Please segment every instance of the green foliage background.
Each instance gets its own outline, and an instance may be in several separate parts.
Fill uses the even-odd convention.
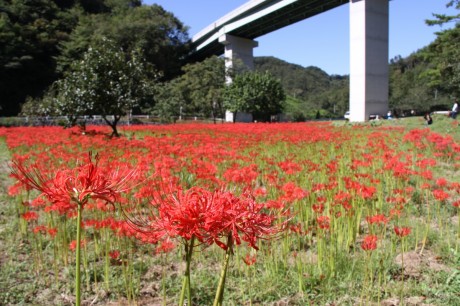
[[[162,116],[166,120],[184,115],[202,116],[218,118],[223,116],[222,87],[216,83],[226,78],[218,68],[222,67],[217,58],[201,63],[186,63],[190,45],[187,27],[175,16],[158,5],[144,5],[140,0],[0,0],[0,116],[17,116],[23,108],[24,113],[33,113],[44,116],[52,113],[49,95],[54,89],[49,87],[56,81],[69,74],[76,62],[80,61],[90,46],[94,46],[103,37],[110,39],[128,56],[134,50],[139,51],[144,61],[158,72],[156,95],[147,96],[135,112]],[[406,57],[397,56],[389,61],[390,82],[389,103],[395,114],[401,116],[414,109],[419,113],[437,109],[448,110],[452,103],[452,99],[460,94],[460,25],[446,30],[441,28],[435,41]],[[256,72],[267,73],[280,80],[287,97],[284,112],[292,120],[298,121],[317,118],[341,118],[348,109],[349,101],[349,75],[330,75],[316,67],[301,67],[273,57],[257,57],[255,61]],[[427,20],[427,26],[437,26],[458,21],[459,15],[447,16],[434,13],[433,20]],[[459,1],[455,0],[445,4],[459,8]]]

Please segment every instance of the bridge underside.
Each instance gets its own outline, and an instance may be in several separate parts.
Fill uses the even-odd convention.
[[[239,8],[231,12],[203,30],[192,38],[195,52],[191,56],[191,60],[202,60],[213,55],[225,55],[227,69],[236,69],[235,63],[241,62],[246,68],[253,69],[253,48],[258,45],[253,39],[299,21],[326,11],[346,3],[350,2],[350,120],[360,122],[368,120],[371,115],[384,115],[388,110],[388,70],[389,0],[251,0]]]
[[[296,0],[288,1],[284,0],[266,1],[249,1],[254,3],[249,9],[245,8],[244,14],[232,14],[238,17],[233,17],[231,13],[220,19],[210,26],[206,28],[195,36],[192,42],[195,51],[192,56],[192,60],[202,60],[212,55],[220,55],[224,53],[224,46],[218,42],[219,37],[225,34],[230,34],[234,36],[249,39],[254,39],[287,26],[350,2],[347,0],[333,0],[329,1],[321,0]],[[204,42],[206,44],[204,49]]]

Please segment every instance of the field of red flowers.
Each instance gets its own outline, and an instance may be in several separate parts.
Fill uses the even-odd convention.
[[[15,305],[280,305],[460,305],[460,183],[456,174],[460,169],[460,145],[452,137],[433,132],[430,128],[407,129],[402,126],[336,125],[329,123],[274,124],[190,124],[124,127],[120,138],[107,138],[109,130],[91,126],[83,135],[79,130],[54,127],[0,129],[4,168],[11,176],[2,178],[6,194],[1,197],[0,250],[1,254],[0,304]]]

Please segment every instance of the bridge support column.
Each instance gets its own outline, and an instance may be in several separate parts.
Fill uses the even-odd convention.
[[[250,39],[244,38],[239,37],[227,34],[225,34],[219,37],[219,42],[225,45],[225,53],[224,53],[226,69],[227,71],[232,70],[236,73],[243,71],[252,70],[254,69],[253,54],[253,48],[258,47],[258,42]],[[227,83],[231,83],[231,79],[227,79]]]
[[[389,0],[350,0],[350,121],[361,122],[368,120],[371,114],[385,115],[388,110],[388,88],[389,84],[388,61],[389,13]]]
[[[219,37],[219,42],[225,45],[225,51],[224,55],[225,59],[225,66],[226,72],[238,73],[243,71],[254,70],[254,65],[253,48],[258,47],[258,42],[250,39],[235,36],[227,34],[225,34]],[[237,121],[252,121],[252,117],[250,114],[242,113],[238,113]],[[233,113],[226,111],[226,122],[233,122]],[[226,74],[226,83],[230,84],[232,81],[230,74]]]

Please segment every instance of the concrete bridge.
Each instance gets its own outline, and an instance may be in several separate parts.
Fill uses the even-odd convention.
[[[249,69],[253,69],[253,49],[259,45],[254,39],[284,27],[348,3],[350,7],[350,121],[366,121],[371,114],[385,115],[388,110],[388,72],[389,0],[251,0],[216,21],[195,35],[192,39],[194,50],[193,58],[201,60],[212,55],[220,55],[224,54],[227,68],[238,69],[237,65],[241,64]],[[299,36],[308,39],[308,33],[299,33]]]

